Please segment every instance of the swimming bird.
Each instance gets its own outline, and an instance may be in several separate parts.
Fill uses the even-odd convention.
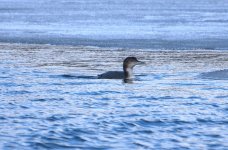
[[[102,74],[98,75],[98,79],[120,79],[129,80],[133,78],[134,77],[133,74],[133,70],[134,66],[141,64],[143,64],[145,63],[136,59],[138,58],[134,57],[127,57],[123,62],[123,71],[109,71]]]

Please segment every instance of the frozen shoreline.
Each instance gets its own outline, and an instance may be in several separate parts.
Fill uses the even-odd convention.
[[[227,14],[228,3],[224,0],[217,1],[199,0],[175,0],[175,2],[164,0],[150,1],[152,0],[142,0],[144,1],[132,0],[119,1],[113,0],[94,0],[84,1],[62,0],[57,1],[49,0],[29,1],[31,0],[0,0],[0,42],[7,42],[40,43],[40,44],[49,43],[58,45],[90,45],[102,47],[111,47],[115,46],[119,47],[132,48],[170,49],[219,49],[223,50],[228,48],[228,32],[227,28],[228,24],[228,12]]]
[[[1,36],[0,34],[0,42],[5,43],[13,43],[36,44],[45,44],[60,45],[85,46],[94,46],[106,48],[110,48],[110,47],[114,48],[116,47],[132,49],[136,48],[141,49],[148,49],[171,50],[193,50],[197,49],[216,50],[227,50],[228,45],[227,40],[226,38],[217,38],[191,39],[173,39],[175,40],[169,39],[151,39],[107,39],[99,39],[81,38],[72,36],[56,35],[49,35],[47,36],[43,35],[39,35],[33,36],[28,34],[28,35],[22,34],[24,35],[15,35],[11,36],[7,35],[9,33],[5,33],[3,31]]]

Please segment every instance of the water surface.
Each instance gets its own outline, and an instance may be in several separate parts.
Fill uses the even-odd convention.
[[[223,50],[228,48],[228,4],[227,0],[177,0],[173,1],[167,0],[112,0],[60,0],[56,1],[52,0],[41,0],[37,1],[25,0],[0,0],[0,42],[10,42],[39,43],[65,45],[79,45],[107,47],[147,48],[156,49],[211,49],[221,49]]]
[[[217,78],[204,78],[209,74],[223,69],[225,75],[228,64],[228,51],[222,51],[161,51],[117,49],[90,47],[81,47],[38,45],[6,44],[1,43],[0,49],[0,148],[5,150],[20,149],[193,149],[227,149],[228,133],[227,117],[228,79],[213,75]],[[106,80],[96,79],[96,75],[111,70],[122,70],[122,60],[127,56],[137,56],[139,60],[145,61],[148,65],[135,67],[136,78],[133,84],[126,84],[119,80]]]

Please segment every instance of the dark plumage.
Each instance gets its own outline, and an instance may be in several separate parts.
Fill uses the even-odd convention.
[[[99,79],[129,79],[133,78],[133,68],[134,66],[139,64],[143,64],[143,62],[139,61],[138,61],[136,57],[127,57],[123,62],[123,71],[109,71],[99,75],[98,76]]]

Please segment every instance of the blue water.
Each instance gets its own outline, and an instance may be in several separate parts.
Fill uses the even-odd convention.
[[[223,149],[227,149],[228,133],[228,84],[226,67],[228,63],[228,51],[158,51],[107,49],[92,47],[81,47],[38,45],[6,44],[0,44],[0,148],[5,150],[32,149],[154,149]],[[96,79],[96,75],[109,70],[121,70],[121,62],[127,55],[137,56],[139,60],[145,61],[147,65],[135,67],[136,78],[133,83],[127,84],[120,80],[108,80]],[[218,69],[226,78],[217,75]]]
[[[25,0],[0,0],[0,42],[44,43],[48,44],[69,45],[79,45],[107,47],[141,48],[160,49],[228,49],[228,4],[227,0],[177,0],[173,1],[167,0],[122,0],[60,0],[56,1],[52,0],[41,0],[37,1]]]
[[[169,0],[86,0],[41,0],[37,1],[25,0],[0,0],[0,149],[6,150],[59,149],[173,149],[209,149],[224,150],[228,149],[228,91],[228,4],[227,0],[177,0],[173,1]],[[145,66],[137,66],[134,70],[136,77],[132,83],[125,83],[121,80],[105,80],[97,79],[97,75],[107,71],[122,70],[122,60],[128,56],[136,56],[139,60],[147,62]],[[32,43],[36,45],[27,45]]]

